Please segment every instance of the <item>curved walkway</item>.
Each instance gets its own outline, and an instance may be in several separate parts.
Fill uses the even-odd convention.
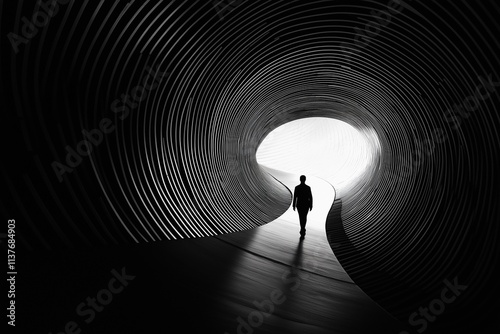
[[[308,217],[306,238],[300,242],[298,215],[291,208],[275,221],[255,229],[214,237],[75,251],[32,254],[21,261],[19,267],[26,280],[19,283],[18,303],[30,321],[19,319],[22,328],[44,332],[60,333],[71,320],[85,333],[135,333],[177,331],[180,325],[184,332],[222,333],[398,333],[398,323],[361,291],[345,272],[333,254],[326,237],[325,221],[335,197],[334,189],[324,181],[311,177],[305,182],[312,187],[314,206]],[[111,293],[112,300],[103,299],[116,273],[126,273],[130,279],[119,293]],[[297,183],[296,177],[270,170],[271,174],[292,190]],[[99,308],[91,312],[92,307],[87,298],[95,298]],[[35,301],[50,301],[47,307]]]

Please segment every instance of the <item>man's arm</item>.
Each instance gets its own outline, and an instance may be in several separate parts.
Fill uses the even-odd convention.
[[[309,187],[309,191],[310,207],[310,211],[312,210],[313,204],[313,199],[311,190]]]

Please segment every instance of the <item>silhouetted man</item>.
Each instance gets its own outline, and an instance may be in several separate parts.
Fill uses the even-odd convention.
[[[308,211],[312,210],[313,199],[312,198],[311,188],[305,184],[306,177],[301,174],[300,179],[301,184],[295,187],[293,201],[293,208],[294,212],[296,207],[299,215],[299,220],[301,229],[300,231],[301,239],[303,239],[305,235],[306,229],[305,231],[305,226],[307,221],[307,217]]]

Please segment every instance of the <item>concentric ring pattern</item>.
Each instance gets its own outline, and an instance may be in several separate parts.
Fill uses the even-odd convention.
[[[10,207],[18,208],[24,224],[20,242],[29,249],[72,247],[204,237],[248,229],[270,222],[289,208],[291,192],[258,165],[255,154],[260,143],[276,126],[305,117],[328,117],[344,121],[363,133],[375,133],[381,146],[368,171],[352,189],[342,195],[341,224],[342,240],[331,245],[343,266],[360,287],[394,315],[407,322],[408,315],[440,294],[444,280],[457,278],[469,287],[446,315],[473,314],[472,325],[490,316],[487,312],[471,311],[471,304],[484,311],[499,291],[489,285],[493,278],[491,263],[498,262],[499,176],[499,45],[498,3],[491,1],[224,1],[219,6],[209,1],[173,1],[61,1],[46,21],[24,28],[22,19],[37,11],[32,2],[22,1],[3,6],[2,14],[3,56],[2,90],[12,98],[13,117],[7,122],[21,148],[7,148],[14,164],[5,167],[3,181],[11,196],[1,209],[7,214]],[[25,39],[12,39],[11,31]]]

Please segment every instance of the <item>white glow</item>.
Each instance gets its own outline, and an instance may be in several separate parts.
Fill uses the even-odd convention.
[[[287,123],[277,128],[268,135],[261,144],[257,152],[257,159],[258,163],[271,168],[298,174],[313,175],[324,179],[330,182],[339,193],[354,186],[359,179],[371,166],[376,155],[380,153],[380,144],[377,136],[373,131],[361,132],[345,122],[329,118],[314,117],[297,120]]]

